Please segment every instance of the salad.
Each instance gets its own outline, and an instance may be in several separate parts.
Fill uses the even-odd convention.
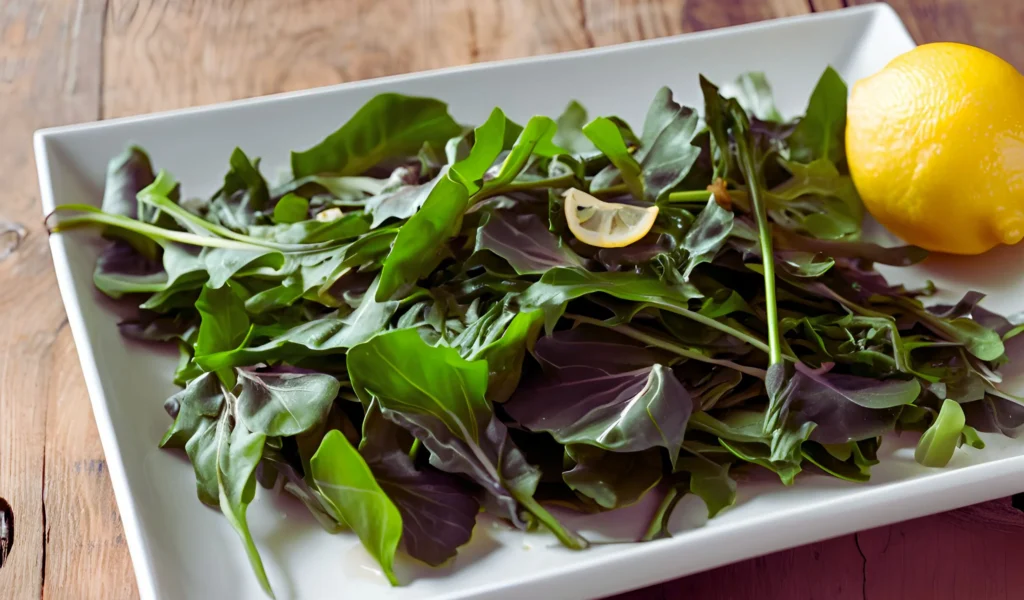
[[[883,247],[860,239],[864,211],[843,157],[847,88],[835,70],[826,69],[799,118],[782,118],[763,75],[752,72],[721,88],[701,78],[702,110],[680,106],[667,88],[658,91],[639,129],[614,116],[592,117],[575,101],[556,119],[538,115],[519,125],[497,108],[476,128],[457,123],[439,100],[382,93],[312,149],[292,153],[289,177],[273,185],[241,148],[231,154],[222,187],[210,198],[194,198],[169,172],[155,171],[145,151],[134,146],[110,162],[102,206],[63,205],[47,220],[51,233],[97,227],[109,241],[95,267],[97,289],[138,309],[118,326],[126,338],[178,345],[181,357],[173,379],[184,388],[164,403],[171,420],[160,447],[186,453],[194,468],[198,499],[221,511],[242,539],[258,580],[272,593],[245,517],[258,485],[301,501],[327,532],[354,531],[394,585],[394,557],[400,551],[430,565],[443,565],[469,540],[481,510],[522,529],[545,528],[569,548],[583,550],[589,542],[550,512],[552,504],[584,513],[614,510],[656,493],[662,503],[642,540],[665,538],[673,508],[688,493],[702,498],[711,518],[735,503],[737,471],[771,470],[788,486],[805,471],[866,482],[885,434],[920,434],[915,458],[924,466],[943,467],[961,444],[984,448],[978,431],[1015,435],[1024,421],[1020,400],[997,389],[1007,347],[1022,326],[981,307],[982,294],[970,292],[954,306],[926,306],[923,300],[935,290],[889,285],[873,265],[910,266],[928,255],[917,246]]]

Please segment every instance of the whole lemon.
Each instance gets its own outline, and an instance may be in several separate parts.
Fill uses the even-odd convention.
[[[868,211],[885,227],[908,242],[934,251],[961,254],[980,254],[1001,243],[1014,245],[1024,237],[1024,78],[1012,65],[984,50],[957,43],[925,44],[892,60],[882,71],[854,84],[848,106],[846,144],[850,173]]]

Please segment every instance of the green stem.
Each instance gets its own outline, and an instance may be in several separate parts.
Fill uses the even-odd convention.
[[[771,356],[771,347],[763,341],[744,332],[736,329],[728,325],[694,311],[676,306],[667,303],[651,302],[651,305],[660,309],[675,313],[733,336],[749,344]],[[787,355],[782,355],[782,358],[795,362],[797,358]]]
[[[557,177],[530,181],[513,182],[500,186],[489,188],[485,185],[474,197],[470,202],[471,205],[481,200],[499,195],[516,192],[547,188],[557,188],[564,187],[577,181],[576,175],[569,174]]]
[[[582,550],[589,547],[589,542],[577,533],[566,528],[530,495],[510,490],[513,496],[524,508],[535,516],[548,530],[552,532],[561,543],[572,550]]]
[[[740,168],[746,181],[753,211],[759,230],[759,243],[761,251],[765,285],[766,314],[768,328],[769,364],[774,365],[782,362],[783,357],[781,348],[776,295],[775,269],[771,228],[768,218],[758,174],[753,161],[748,119],[742,108],[737,103],[733,103],[732,113],[736,127],[734,134],[737,144],[737,154]]]
[[[90,213],[88,216],[74,217],[62,219],[55,225],[49,228],[49,233],[57,233],[78,228],[104,225],[118,227],[144,235],[153,239],[163,240],[196,246],[243,250],[255,250],[252,244],[210,236],[203,236],[190,233],[170,230],[118,215],[107,214],[92,206],[76,204],[58,206],[55,211],[76,211]]]
[[[604,327],[646,344],[666,350],[685,358],[729,368],[763,380],[767,377],[764,370],[739,364],[732,361],[712,358],[701,353],[645,333],[632,327],[625,325],[606,326],[602,321],[581,315],[565,314],[564,317],[577,322],[596,325]]]
[[[625,184],[617,184],[603,189],[589,192],[594,196],[599,198],[604,197],[621,195],[630,192]]]
[[[193,214],[176,204],[168,198],[154,194],[140,194],[138,198],[143,203],[151,205],[177,219],[208,231],[218,236],[261,247],[287,252],[307,251],[328,248],[337,242],[325,242],[317,244],[282,244],[238,233],[228,228],[212,223]]]
[[[704,190],[693,190],[689,191],[673,192],[668,194],[667,199],[667,203],[690,203],[695,202],[706,203],[712,194],[710,191]]]
[[[411,460],[415,460],[419,450],[421,446],[421,441],[417,438],[415,438],[409,451],[408,455]]]

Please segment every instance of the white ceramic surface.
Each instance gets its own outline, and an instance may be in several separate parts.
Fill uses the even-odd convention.
[[[570,98],[579,99],[595,115],[616,114],[638,123],[657,87],[670,85],[684,104],[700,106],[698,73],[722,83],[749,69],[766,71],[785,114],[800,112],[818,75],[830,63],[851,83],[914,45],[895,13],[885,4],[608,48],[351,83],[333,87],[175,112],[40,131],[34,139],[44,210],[49,213],[57,203],[99,203],[106,161],[132,142],[147,148],[156,164],[176,175],[189,195],[207,195],[217,188],[233,146],[264,159],[264,172],[274,174],[287,165],[287,151],[308,147],[341,123],[372,96],[384,90],[439,97],[449,102],[454,115],[463,122],[481,122],[495,104],[521,122],[534,113],[557,115]],[[249,511],[252,530],[279,598],[322,599],[586,598],[608,595],[769,552],[1024,490],[1024,443],[991,437],[985,451],[960,450],[946,470],[925,469],[912,460],[912,440],[887,439],[870,484],[856,485],[818,476],[805,476],[789,489],[760,476],[741,483],[738,504],[705,526],[700,500],[683,503],[673,539],[647,544],[597,546],[583,553],[564,550],[546,533],[524,534],[484,521],[452,567],[427,572],[407,561],[398,566],[406,587],[389,588],[353,536],[324,534],[298,504],[261,490]],[[169,424],[161,402],[176,390],[170,380],[176,357],[120,338],[111,306],[94,291],[90,277],[99,247],[92,232],[50,238],[58,280],[81,360],[143,599],[263,598],[237,538],[225,520],[196,500],[191,468],[182,457],[157,449],[156,442]],[[1022,308],[1019,278],[1006,277],[1006,270],[980,271],[977,262],[931,260],[901,279],[931,279],[955,291],[972,287],[992,294],[988,307],[1015,312]],[[636,535],[651,505],[570,521],[594,537]],[[1000,259],[1020,265],[1020,251],[1003,249]]]

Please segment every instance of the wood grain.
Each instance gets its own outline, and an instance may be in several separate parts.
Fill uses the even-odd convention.
[[[138,596],[73,345],[56,290],[44,233],[40,226],[29,135],[36,127],[162,110],[472,62],[534,55],[651,38],[808,12],[806,0],[305,0],[1,0],[0,13],[0,170],[12,184],[0,187],[0,218],[25,223],[29,234],[19,251],[0,264],[0,453],[0,494],[13,505],[18,533],[11,556],[0,572],[0,598],[130,599]],[[621,600],[864,598],[1024,599],[1024,573],[1014,568],[1024,556],[1024,518],[1004,502],[846,536],[726,567],[617,597]],[[891,0],[918,41],[946,39],[973,43],[1000,53],[1019,67],[1024,66],[1024,38],[1013,31],[1024,21],[1024,5],[1017,0]],[[862,0],[811,0],[816,10],[833,9]]]
[[[4,142],[0,155],[0,170],[4,175],[4,185],[0,189],[0,220],[22,223],[28,235],[20,247],[0,264],[0,424],[0,492],[9,502],[15,515],[16,529],[10,556],[0,574],[0,596],[16,599],[43,597],[81,597],[77,582],[64,594],[48,575],[55,570],[68,570],[77,581],[94,578],[97,570],[84,551],[56,566],[53,558],[47,561],[47,546],[60,546],[82,535],[117,535],[120,525],[113,514],[84,526],[73,512],[56,518],[54,512],[75,503],[95,509],[112,506],[109,481],[100,480],[88,490],[76,488],[62,465],[68,461],[103,458],[95,443],[96,433],[82,389],[78,362],[71,349],[62,305],[57,294],[44,230],[42,225],[31,151],[31,132],[38,127],[93,120],[99,116],[101,40],[104,4],[101,0],[56,1],[6,0],[0,9],[0,136]],[[53,419],[76,419],[76,439],[94,440],[85,447],[51,436]],[[75,376],[73,395],[56,382]],[[122,553],[110,558],[122,564],[128,557]]]
[[[984,48],[1001,56],[1019,69],[1024,71],[1024,37],[1021,33],[1021,28],[1024,23],[1024,3],[1017,0],[1000,0],[996,1],[976,0],[888,0],[889,4],[897,11],[911,34],[918,43],[945,41],[960,42]],[[816,10],[828,10],[842,7],[844,2],[849,6],[869,4],[875,0],[811,0]]]

